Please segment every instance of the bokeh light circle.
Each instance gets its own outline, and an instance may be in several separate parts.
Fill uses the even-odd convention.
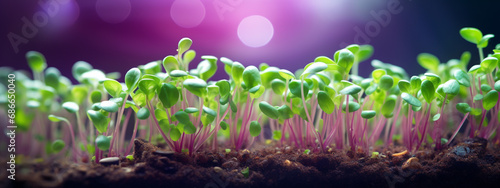
[[[272,38],[274,33],[274,29],[272,23],[266,18],[262,16],[258,15],[253,15],[243,19],[240,23],[238,27],[237,32],[239,39],[246,45],[250,47],[254,47],[255,48],[265,46]]]
[[[201,1],[199,0],[178,0],[174,1],[171,7],[170,14],[173,21],[179,26],[185,28],[192,28],[197,26],[204,20],[205,16],[205,7]]]
[[[114,24],[120,23],[126,20],[130,14],[131,10],[131,4],[129,0],[97,0],[96,5],[96,11],[98,15],[103,21]]]

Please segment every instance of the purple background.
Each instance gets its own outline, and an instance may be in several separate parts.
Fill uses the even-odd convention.
[[[257,65],[265,61],[270,65],[295,71],[321,55],[332,57],[334,52],[345,43],[350,44],[355,42],[356,27],[364,30],[366,25],[377,20],[370,12],[388,11],[388,0],[201,0],[205,8],[205,17],[199,26],[191,28],[184,28],[177,25],[172,19],[170,13],[173,0],[118,0],[114,0],[107,10],[110,16],[130,12],[126,19],[118,23],[109,23],[100,17],[96,8],[99,0],[59,0],[59,9],[54,16],[49,18],[47,23],[38,28],[38,32],[31,38],[26,38],[28,43],[18,45],[19,50],[16,54],[7,36],[12,33],[22,36],[23,17],[31,21],[34,14],[43,10],[38,3],[46,1],[24,0],[2,0],[0,4],[0,46],[0,58],[1,66],[8,66],[18,69],[29,69],[24,56],[27,51],[34,50],[44,53],[49,66],[57,67],[67,77],[71,78],[71,67],[76,61],[83,60],[106,72],[125,72],[131,68],[176,53],[177,41],[183,37],[190,37],[193,41],[192,49],[196,50],[197,57],[191,67],[196,66],[201,55],[213,55],[217,57],[227,57],[246,65]],[[463,51],[471,51],[473,64],[479,63],[476,46],[462,39],[459,34],[460,27],[477,27],[485,33],[497,34],[485,50],[485,54],[489,53],[500,40],[500,26],[498,19],[499,1],[464,1],[399,0],[401,12],[392,15],[386,26],[382,26],[369,42],[375,49],[374,59],[404,67],[410,75],[423,73],[424,69],[420,67],[416,61],[416,56],[420,53],[425,52],[436,54],[442,63],[454,58],[459,58]],[[239,22],[244,18],[252,15],[261,15],[270,20],[274,27],[274,36],[268,44],[259,48],[246,47],[239,39],[236,32]],[[368,61],[362,64],[360,70],[361,75],[366,76],[373,70]],[[216,10],[214,4],[225,5],[228,11],[222,12]],[[219,68],[217,78],[225,78],[222,68]]]

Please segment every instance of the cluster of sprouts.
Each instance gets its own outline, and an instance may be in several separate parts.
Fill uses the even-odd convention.
[[[20,131],[18,152],[27,156],[46,158],[57,156],[71,156],[71,160],[83,162],[114,156],[127,156],[131,154],[134,139],[140,137],[157,144],[162,143],[170,150],[191,155],[200,150],[217,150],[221,148],[239,150],[251,147],[256,142],[292,147],[309,152],[327,152],[334,148],[371,153],[375,145],[390,145],[397,141],[413,153],[423,147],[441,149],[450,144],[459,133],[465,137],[479,137],[489,139],[496,143],[500,142],[500,107],[499,103],[500,79],[499,62],[500,44],[485,59],[483,51],[492,35],[484,35],[476,28],[464,28],[459,32],[465,40],[477,45],[480,55],[479,64],[469,67],[471,54],[465,51],[460,58],[441,63],[434,55],[423,53],[417,56],[418,63],[428,71],[424,74],[410,77],[401,67],[374,60],[370,63],[375,68],[368,79],[349,73],[373,55],[373,47],[369,45],[351,45],[335,52],[333,57],[319,56],[300,70],[293,72],[264,64],[258,66],[245,66],[241,63],[224,57],[203,56],[195,69],[189,69],[189,64],[196,60],[196,52],[190,49],[192,42],[189,38],[182,38],[178,44],[177,54],[130,69],[124,76],[123,82],[119,82],[120,73],[105,73],[82,61],[75,63],[71,74],[78,83],[74,84],[54,67],[47,68],[45,57],[36,51],[27,52],[26,57],[33,74],[32,79],[26,71],[15,71],[6,67],[0,68],[0,95],[1,101],[0,118],[7,118],[6,77],[13,72],[16,76],[16,95],[15,120]],[[211,80],[219,66],[228,74],[227,79]]]

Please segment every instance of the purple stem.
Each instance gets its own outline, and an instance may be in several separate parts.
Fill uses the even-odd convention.
[[[135,121],[133,133],[128,146],[126,150],[125,156],[127,156],[129,154],[133,144],[134,144],[134,142],[136,135],[138,125],[139,121],[138,117],[137,119],[136,117],[136,123]]]
[[[451,142],[455,137],[456,136],[463,125],[464,121],[466,120],[469,113],[469,111],[464,117],[461,122],[459,126],[455,131],[453,135],[448,141],[446,144],[447,145],[449,145]]]

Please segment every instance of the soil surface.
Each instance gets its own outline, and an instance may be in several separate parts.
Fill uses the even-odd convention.
[[[210,187],[214,188],[235,187],[469,187],[500,187],[500,149],[498,145],[490,144],[485,140],[476,138],[462,141],[455,145],[440,151],[426,150],[419,151],[412,155],[408,153],[398,156],[392,155],[404,151],[404,147],[393,147],[379,151],[380,155],[373,158],[360,152],[355,154],[342,150],[331,149],[328,153],[314,153],[306,154],[302,151],[288,147],[280,148],[261,146],[251,150],[233,151],[227,153],[222,149],[217,152],[205,151],[197,153],[191,157],[183,153],[174,154],[155,152],[163,150],[142,140],[135,140],[134,162],[121,157],[119,165],[104,166],[100,164],[79,164],[68,162],[61,162],[25,164],[17,167],[16,181],[11,181],[6,178],[0,181],[0,187],[55,187],[133,187],[137,188],[148,187]],[[2,178],[7,176],[6,172],[1,172]],[[248,167],[248,173],[244,172]]]

